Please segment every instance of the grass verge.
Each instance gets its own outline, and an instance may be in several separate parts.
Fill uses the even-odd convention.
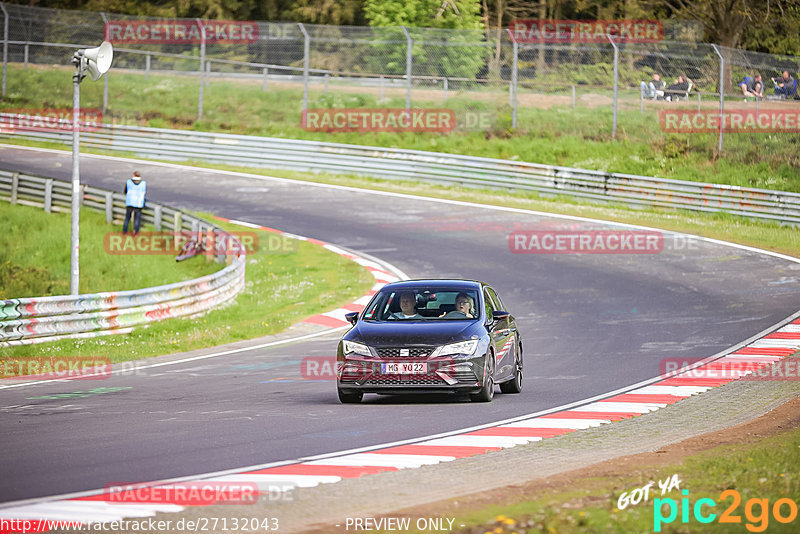
[[[256,80],[213,80],[204,91],[204,119],[197,121],[198,79],[187,76],[151,75],[149,79],[138,73],[116,71],[109,77],[109,105],[104,122],[348,143],[373,145],[493,157],[616,172],[800,192],[800,154],[796,133],[727,133],[722,154],[716,154],[717,136],[711,133],[682,134],[664,133],[659,126],[658,110],[677,109],[678,103],[648,103],[644,113],[639,111],[639,98],[632,93],[620,104],[617,139],[611,139],[612,109],[606,98],[587,92],[584,105],[573,108],[562,100],[522,91],[518,113],[518,128],[511,130],[511,112],[506,92],[478,90],[451,92],[446,100],[440,91],[421,89],[414,91],[414,108],[450,108],[459,116],[468,113],[489,116],[488,126],[478,131],[456,131],[448,133],[338,133],[305,131],[301,126],[302,84],[271,83],[266,93]],[[65,68],[31,66],[28,70],[12,64],[9,69],[7,97],[0,103],[0,109],[71,109],[71,84],[65,82]],[[382,99],[374,88],[333,86],[326,92],[311,86],[309,108],[405,108],[405,91],[389,89]],[[101,107],[103,83],[82,85],[83,107]],[[732,101],[727,107],[742,106]]]
[[[0,201],[0,259],[0,299],[32,297],[69,294],[71,218],[69,214],[55,212],[48,215],[40,208],[10,204],[5,201]],[[106,253],[104,246],[104,236],[111,232],[121,232],[121,227],[106,224],[104,214],[83,208],[80,219],[80,292],[84,293],[136,289],[177,282],[210,274],[220,269],[220,265],[202,260],[176,263],[173,256],[157,255],[114,255]]]
[[[259,239],[259,252],[248,256],[246,286],[235,302],[196,318],[177,318],[155,323],[126,335],[50,342],[42,344],[3,348],[3,354],[8,357],[77,356],[100,356],[118,362],[208,347],[277,333],[303,318],[336,308],[362,295],[374,284],[374,280],[366,269],[321,247],[302,241],[290,240],[291,247],[275,246],[273,232],[257,232]],[[86,222],[82,227],[82,258],[95,258],[99,264],[108,266],[108,270],[118,274],[105,279],[105,271],[96,272],[82,262],[82,279],[89,289],[112,289],[114,283],[132,270],[147,271],[139,274],[146,283],[128,288],[166,283],[160,276],[162,270],[176,269],[174,256],[110,256],[102,250],[102,234],[113,229],[105,224],[102,215],[84,211],[82,217]],[[63,221],[67,238],[52,237],[53,243],[64,249],[63,253],[53,252],[41,257],[36,265],[49,265],[54,274],[62,273],[68,281],[69,251],[65,244],[69,237],[69,217]],[[219,269],[219,265],[205,262],[205,258],[195,257],[176,265],[193,277]],[[20,227],[16,239],[29,240],[32,255],[37,244]],[[156,259],[164,263],[162,267],[149,268],[148,259]],[[223,228],[242,231],[243,227],[219,223]],[[35,222],[44,218],[35,213],[27,218]],[[92,249],[92,242],[101,244],[99,249]],[[0,205],[0,214],[4,213],[7,206]],[[56,288],[67,282],[54,282]],[[188,274],[171,281],[189,278]],[[42,233],[49,236],[56,231]]]
[[[799,507],[800,477],[796,467],[800,461],[800,428],[750,443],[724,445],[690,456],[678,463],[641,468],[636,470],[621,468],[619,475],[580,479],[574,489],[540,490],[522,500],[501,503],[469,512],[457,517],[454,524],[467,526],[457,531],[473,534],[506,534],[528,532],[582,532],[589,533],[666,532],[670,533],[707,532],[797,532],[800,521],[796,512],[792,521],[783,524],[775,518],[774,505],[780,499],[789,499],[795,504],[794,508],[786,501],[782,501],[779,512],[783,518],[790,518],[792,509]],[[655,504],[659,498],[674,500],[677,514],[672,522],[660,524],[660,531],[654,528]],[[649,500],[619,509],[620,497],[651,482],[655,482],[649,493]],[[695,504],[702,498],[712,499],[717,505],[712,509],[707,500],[700,510],[704,516],[717,515],[709,524],[700,523],[694,514]],[[658,482],[670,479],[677,473],[681,488],[668,491],[662,497]],[[732,519],[738,517],[739,522],[725,524],[719,520],[727,508]],[[689,500],[688,515],[684,523],[682,514],[682,501],[685,497]],[[663,507],[661,517],[669,517],[668,505]]]

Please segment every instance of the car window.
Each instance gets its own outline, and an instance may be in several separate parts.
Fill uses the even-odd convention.
[[[487,320],[492,319],[492,311],[496,308],[490,297],[488,296],[487,287],[484,290],[484,298],[485,308]]]
[[[498,310],[506,310],[502,302],[499,297],[496,293],[493,288],[489,287],[485,287],[492,301],[494,307]]]
[[[458,320],[474,320],[479,315],[475,308],[478,292],[472,289],[425,287],[418,288],[385,289],[379,292],[366,308],[363,318],[369,321],[402,321],[411,320],[415,321]]]

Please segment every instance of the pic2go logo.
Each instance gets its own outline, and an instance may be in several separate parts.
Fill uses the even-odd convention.
[[[653,520],[654,532],[661,532],[663,524],[671,524],[676,520],[679,512],[681,516],[681,523],[688,524],[690,520],[690,509],[697,523],[708,524],[714,522],[717,516],[712,510],[718,505],[712,498],[702,498],[697,500],[692,507],[689,501],[689,490],[681,490],[684,497],[680,501],[680,506],[674,498],[655,498],[653,504]],[[744,504],[744,512],[747,522],[745,526],[749,532],[764,532],[769,526],[770,511],[776,521],[785,524],[792,523],[798,516],[798,507],[796,502],[788,498],[777,499],[770,509],[770,500],[765,498],[751,498]],[[718,522],[738,524],[742,522],[741,516],[736,514],[742,499],[738,490],[729,489],[721,492],[719,496],[719,502],[731,498],[732,502],[719,517]],[[665,507],[668,511],[665,517],[664,513]]]

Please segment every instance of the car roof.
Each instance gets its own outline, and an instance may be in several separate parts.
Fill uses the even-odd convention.
[[[421,286],[435,286],[439,288],[447,288],[460,289],[464,288],[479,289],[485,284],[481,281],[458,279],[417,279],[394,282],[390,283],[383,287],[382,290],[390,289],[417,288]]]

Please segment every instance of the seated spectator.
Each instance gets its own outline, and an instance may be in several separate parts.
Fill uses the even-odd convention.
[[[684,75],[680,75],[673,84],[669,85],[665,90],[665,99],[668,101],[680,99],[682,97],[688,98],[688,93],[691,86],[691,81]]]
[[[659,73],[654,73],[652,79],[649,83],[644,82],[640,82],[641,94],[643,98],[655,99],[664,96],[665,82],[660,77]]]
[[[781,96],[783,98],[791,98],[797,96],[797,81],[792,77],[790,75],[788,71],[783,71],[782,77],[777,80],[775,78],[771,78],[774,85],[774,89],[775,95]]]
[[[747,97],[763,98],[763,84],[761,75],[757,73],[754,77],[745,76],[742,82],[738,83],[742,91],[746,101]]]

